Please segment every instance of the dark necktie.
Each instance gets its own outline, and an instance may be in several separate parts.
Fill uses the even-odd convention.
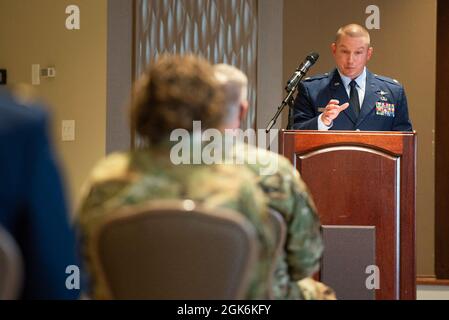
[[[350,97],[349,102],[350,106],[353,110],[356,116],[357,117],[358,117],[360,112],[360,108],[359,97],[357,89],[357,84],[353,79],[350,83]]]

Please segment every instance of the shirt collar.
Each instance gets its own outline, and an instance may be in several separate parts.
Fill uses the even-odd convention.
[[[366,68],[365,66],[362,72],[358,77],[354,79],[357,84],[359,88],[364,89],[366,84]],[[349,87],[349,83],[350,83],[352,79],[343,75],[337,68],[337,70],[340,76],[345,87],[345,88]]]

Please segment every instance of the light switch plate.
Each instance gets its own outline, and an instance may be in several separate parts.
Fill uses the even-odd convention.
[[[40,65],[38,64],[32,64],[32,77],[31,75],[32,81],[32,85],[40,85]]]
[[[62,120],[62,141],[75,141],[75,120]]]

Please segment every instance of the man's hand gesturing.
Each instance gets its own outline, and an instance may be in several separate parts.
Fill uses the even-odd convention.
[[[339,100],[333,99],[331,99],[325,108],[321,116],[321,119],[323,123],[327,126],[331,125],[333,120],[337,118],[340,112],[348,108],[349,104],[348,102],[340,106],[339,104]]]

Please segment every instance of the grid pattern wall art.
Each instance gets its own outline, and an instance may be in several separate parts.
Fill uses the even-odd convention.
[[[137,78],[149,63],[164,53],[174,53],[178,54],[191,53],[201,55],[213,63],[226,63],[234,65],[240,69],[248,76],[249,84],[248,96],[250,105],[247,117],[241,125],[242,129],[254,128],[255,124],[256,102],[257,66],[257,0],[135,0],[135,77]]]

